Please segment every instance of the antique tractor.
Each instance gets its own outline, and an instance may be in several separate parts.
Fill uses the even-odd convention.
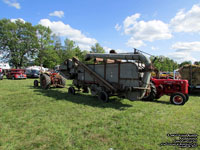
[[[156,99],[159,99],[161,96],[166,95],[170,96],[170,101],[172,104],[179,105],[183,105],[187,102],[189,98],[188,91],[189,83],[188,85],[188,80],[172,79],[171,80],[172,76],[165,77],[167,78],[163,78],[163,76],[160,76],[159,70],[153,66],[153,72],[155,75],[151,77],[151,84],[149,85],[150,87],[146,92],[145,96],[144,96],[143,100],[148,101],[152,101]],[[156,59],[156,56],[153,62],[152,60],[152,65]],[[172,75],[175,76],[175,74]]]
[[[82,90],[86,92],[90,91],[93,96],[98,96],[99,99],[105,102],[108,102],[110,96],[116,96],[126,98],[132,101],[135,100],[142,99],[149,88],[152,67],[151,62],[146,56],[137,52],[132,53],[124,53],[118,54],[114,53],[106,54],[94,53],[90,53],[86,55],[86,61],[94,59],[94,63],[87,64],[80,62],[77,58],[73,57],[73,59],[67,59],[60,67],[60,72],[68,79],[73,79],[73,86],[69,87],[68,92],[71,94],[75,94],[77,90],[75,89]],[[100,63],[97,59],[102,60]]]
[[[159,99],[161,96],[166,95],[170,96],[170,101],[172,104],[179,105],[183,105],[187,102],[189,98],[188,91],[188,87],[189,85],[187,80],[181,80],[167,79],[163,79],[151,78],[151,82],[150,87],[151,87],[147,92],[144,97],[143,100],[148,101],[152,101],[155,99]]]
[[[34,87],[38,87],[39,85],[40,82],[40,86],[44,89],[47,89],[51,87],[57,87],[64,88],[66,83],[66,79],[58,73],[45,72],[45,73],[40,74],[40,81],[36,80],[34,80]]]

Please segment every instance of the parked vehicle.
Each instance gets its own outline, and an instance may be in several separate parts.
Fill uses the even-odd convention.
[[[0,80],[3,80],[3,73],[0,73]]]
[[[36,69],[26,69],[26,72],[27,78],[39,78],[40,76],[40,70]]]
[[[12,69],[8,70],[8,71],[6,75],[7,78],[10,79],[14,79],[12,80],[17,79],[26,79],[27,77],[25,73],[25,70],[23,69]]]
[[[26,74],[28,78],[39,78],[40,77],[40,73],[42,72],[46,72],[47,70],[48,69],[40,66],[30,66],[26,68]]]
[[[3,80],[3,74],[4,76],[3,71],[0,67],[0,80]]]

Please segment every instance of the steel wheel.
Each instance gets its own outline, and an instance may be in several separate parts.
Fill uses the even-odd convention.
[[[39,80],[34,80],[34,87],[38,87],[39,82],[37,81]]]
[[[76,95],[75,94],[75,88],[74,87],[69,87],[68,92],[70,94]]]
[[[104,102],[108,102],[109,101],[109,97],[107,93],[105,91],[101,91],[98,95],[98,99],[103,101]]]
[[[175,93],[171,95],[170,100],[172,104],[179,105],[184,105],[185,101],[186,103],[186,99],[185,95],[184,95],[181,93]]]

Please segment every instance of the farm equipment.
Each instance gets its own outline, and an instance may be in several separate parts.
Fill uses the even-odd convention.
[[[159,99],[161,96],[165,95],[169,95],[170,97],[170,101],[172,104],[179,105],[184,105],[186,101],[187,102],[189,98],[188,91],[188,82],[187,80],[183,80],[165,79],[161,79],[151,78],[151,87],[149,91],[147,91],[146,96],[142,99],[146,101],[151,101],[155,99]]]
[[[99,99],[105,102],[108,102],[110,96],[116,96],[126,98],[132,101],[135,100],[142,99],[149,88],[151,73],[152,66],[150,60],[144,55],[135,51],[134,53],[124,53],[118,54],[114,53],[106,54],[94,53],[90,53],[86,55],[86,61],[93,59],[95,63],[87,64],[80,62],[77,58],[73,57],[73,59],[67,59],[60,67],[60,72],[68,79],[73,79],[73,86],[69,87],[68,93],[72,94],[76,94],[75,86],[78,90],[82,89],[84,93],[90,91],[93,96],[98,96]],[[98,63],[101,59],[102,61]]]
[[[58,73],[45,72],[45,73],[40,74],[40,81],[36,80],[34,80],[34,87],[38,87],[39,85],[40,83],[40,85],[43,89],[47,89],[51,87],[57,87],[64,88],[65,86],[66,81],[64,77],[63,77]]]
[[[189,92],[191,92],[195,91],[200,90],[200,66],[198,65],[186,65],[182,67],[178,70],[179,74],[180,72],[181,78],[182,79],[188,80],[189,84]]]

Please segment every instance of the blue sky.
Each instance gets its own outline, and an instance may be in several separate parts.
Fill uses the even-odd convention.
[[[200,0],[128,0],[124,1],[120,0],[60,0],[53,1],[41,0],[0,0],[0,18],[16,19],[20,18],[26,21],[30,22],[34,25],[39,24],[50,27],[55,34],[59,35],[63,39],[67,37],[75,41],[79,45],[81,49],[88,49],[97,42],[107,50],[111,49],[115,49],[119,52],[132,52],[134,47],[154,55],[162,55],[167,56],[175,60],[179,63],[186,60],[196,61],[200,61],[200,40],[199,36],[200,30]]]

